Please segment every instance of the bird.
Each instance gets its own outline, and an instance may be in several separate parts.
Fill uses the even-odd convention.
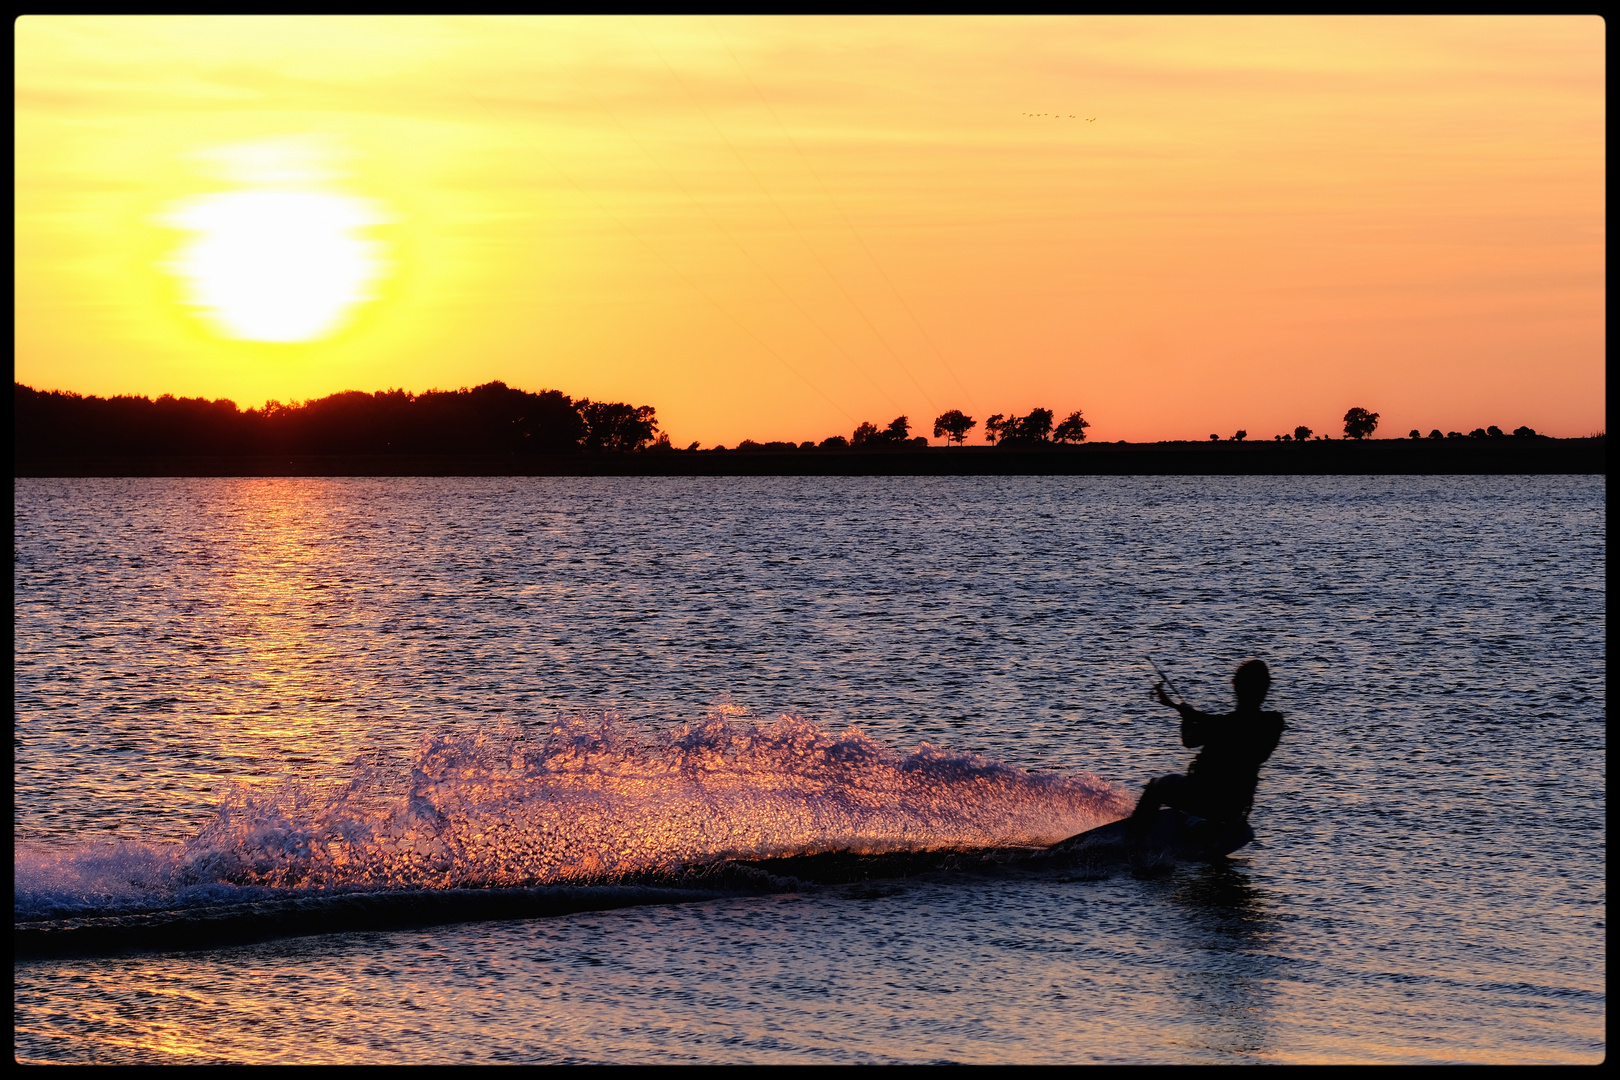
[[[1087,118],[1089,123],[1090,122],[1094,122],[1096,118]]]

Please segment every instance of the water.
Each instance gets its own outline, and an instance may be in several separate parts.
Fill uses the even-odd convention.
[[[1605,1053],[1605,483],[1602,477],[16,480],[14,490],[16,920],[58,929],[88,917],[135,927],[149,945],[14,962],[15,1055],[22,1060],[125,1062],[1599,1061]],[[847,848],[870,851],[1042,844],[1120,816],[1146,777],[1185,768],[1171,713],[1150,703],[1146,652],[1166,662],[1190,698],[1224,709],[1230,672],[1248,655],[1266,658],[1289,729],[1263,776],[1254,821],[1260,840],[1220,866],[959,869],[803,888],[701,876],[715,861]],[[337,932],[190,949],[225,912]],[[447,904],[469,921],[393,929],[382,903]],[[471,899],[515,894],[571,911],[545,918],[489,918]]]

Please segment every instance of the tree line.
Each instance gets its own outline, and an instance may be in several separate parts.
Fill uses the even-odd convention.
[[[105,398],[58,391],[42,392],[14,381],[14,454],[23,457],[92,456],[230,456],[259,455],[623,453],[672,449],[667,434],[660,433],[654,407],[576,399],[557,391],[525,392],[495,381],[475,387],[413,394],[399,389],[372,393],[349,391],[299,403],[268,402],[263,408],[242,410],[228,399],[122,396]],[[1077,409],[1059,422],[1051,409],[1037,407],[1025,414],[996,413],[982,423],[985,442],[1007,447],[1084,443],[1090,424]],[[742,441],[738,450],[876,450],[927,447],[928,438],[911,434],[910,418],[902,414],[883,427],[864,421],[849,435],[799,443]],[[961,446],[980,422],[957,408],[935,417],[932,435]],[[1361,441],[1377,430],[1380,414],[1354,406],[1344,415],[1344,437]],[[1494,425],[1468,433],[1412,430],[1409,439],[1506,438]],[[1326,437],[1301,424],[1291,432],[1274,436],[1277,442],[1320,441]],[[1545,438],[1523,425],[1512,432],[1515,437]],[[1228,441],[1245,441],[1249,433],[1239,429]]]
[[[1351,407],[1343,417],[1345,438],[1358,441],[1369,438],[1377,428],[1381,414],[1359,407]],[[1407,438],[1411,440],[1431,439],[1490,438],[1508,437],[1497,425],[1473,429],[1467,436],[1455,431],[1442,434],[1439,429],[1432,429],[1426,437],[1418,429],[1412,429]],[[1275,435],[1274,442],[1301,442],[1326,440],[1329,436],[1317,434],[1307,425],[1299,425],[1292,432]],[[1512,436],[1522,438],[1547,438],[1528,426],[1521,426],[1512,432]],[[1241,442],[1249,436],[1246,430],[1238,430],[1227,440]],[[1212,433],[1208,438],[1212,441],[1220,441],[1220,435]]]
[[[668,435],[660,435],[654,407],[573,398],[553,389],[531,394],[496,381],[471,388],[413,394],[399,389],[372,393],[349,391],[299,403],[268,402],[263,408],[242,410],[228,399],[127,396],[101,397],[56,391],[42,392],[14,381],[14,453],[19,456],[226,456],[268,454],[435,454],[614,453],[669,448]]]
[[[1089,425],[1078,409],[1055,425],[1053,410],[1038,408],[1023,416],[1012,414],[994,414],[985,421],[985,439],[992,444],[1010,446],[1084,442]],[[760,442],[745,440],[737,445],[738,450],[828,450],[847,449],[876,450],[905,447],[923,448],[929,444],[926,435],[911,436],[909,416],[901,415],[882,428],[869,421],[861,422],[849,437],[834,435],[818,442],[811,440],[800,443],[786,441]],[[934,420],[933,436],[961,445],[971,430],[978,426],[978,421],[959,410],[953,409],[942,414]]]

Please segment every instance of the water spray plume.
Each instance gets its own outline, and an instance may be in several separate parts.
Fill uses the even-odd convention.
[[[34,917],[198,899],[310,892],[459,889],[643,880],[729,859],[759,859],[844,850],[867,853],[1044,845],[1122,817],[1130,810],[1127,795],[1090,774],[1032,774],[1006,764],[923,744],[908,755],[889,749],[854,728],[838,735],[797,716],[760,724],[722,708],[700,723],[657,734],[610,715],[563,720],[538,736],[508,725],[471,734],[444,733],[424,739],[407,768],[363,761],[341,788],[319,791],[291,785],[240,791],[228,798],[196,837],[170,849],[129,845],[46,859],[17,857],[17,903]]]

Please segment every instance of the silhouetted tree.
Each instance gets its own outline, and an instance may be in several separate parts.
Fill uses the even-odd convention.
[[[1535,430],[1527,426],[1522,426],[1517,428],[1513,431],[1513,435],[1517,437],[1537,437]]]
[[[1091,425],[1084,419],[1081,410],[1076,410],[1055,427],[1052,433],[1053,441],[1061,443],[1080,443],[1086,440],[1086,429]]]
[[[1438,429],[1433,429],[1426,438],[1434,440],[1444,439],[1442,432]]]
[[[1211,433],[1209,437],[1210,441],[1214,441],[1216,442],[1220,441],[1217,433]]]
[[[986,421],[986,440],[1002,445],[1031,445],[1049,442],[1053,427],[1053,413],[1050,409],[1036,408],[1025,416],[997,414]]]
[[[1486,429],[1488,436],[1495,438],[1505,437],[1505,433],[1497,425],[1491,425]]]
[[[885,429],[879,429],[869,422],[863,422],[853,434],[850,443],[852,447],[871,449],[900,445],[908,441],[909,421],[907,416],[896,417]]]
[[[1314,431],[1307,426],[1301,425],[1295,428],[1293,433],[1295,441],[1300,442],[1309,441]]]
[[[531,395],[494,381],[475,388],[452,391],[428,391],[415,396],[400,389],[370,394],[350,391],[290,406],[271,401],[262,411],[264,434],[260,451],[321,454],[566,452],[577,450],[586,427],[572,399],[554,390]]]
[[[1361,440],[1372,434],[1377,426],[1379,414],[1369,412],[1361,407],[1351,407],[1344,416],[1344,431],[1347,437],[1357,440]]]
[[[1414,440],[1420,440],[1422,437],[1421,433],[1419,429],[1412,429],[1409,433],[1409,439]]]
[[[1484,428],[1476,428],[1469,433],[1469,437],[1473,438],[1482,439],[1488,437]]]
[[[652,441],[657,430],[655,410],[652,406],[633,407],[624,403],[591,402],[587,399],[578,403],[578,411],[585,424],[586,430],[582,443],[584,449],[599,452],[603,451],[618,452],[639,450]]]
[[[352,390],[301,403],[267,402],[263,408],[243,411],[227,400],[126,397],[107,399],[55,392],[43,393],[14,382],[14,453],[27,456],[92,455],[118,456],[283,454],[437,454],[571,452],[587,444],[601,450],[637,449],[652,441],[657,427],[653,407],[575,401],[558,391],[523,392],[496,381],[469,389],[412,394],[399,389],[368,394]]]
[[[231,400],[186,399],[165,395],[156,400],[131,396],[104,398],[57,391],[41,392],[14,381],[14,453],[24,456],[197,454],[220,455],[252,453],[264,433],[258,413],[242,413]]]
[[[841,435],[834,435],[822,441],[819,445],[819,449],[828,450],[845,449],[849,448],[850,442]]]
[[[977,425],[976,421],[959,410],[950,410],[936,418],[933,431],[934,437],[946,437],[948,442],[963,443],[968,432]]]
[[[1054,416],[1051,410],[1037,407],[1019,421],[1015,434],[1015,439],[1020,442],[1036,443],[1049,441],[1054,425]]]
[[[1246,430],[1239,429],[1232,437],[1232,441],[1239,442],[1244,441],[1247,436]]]

